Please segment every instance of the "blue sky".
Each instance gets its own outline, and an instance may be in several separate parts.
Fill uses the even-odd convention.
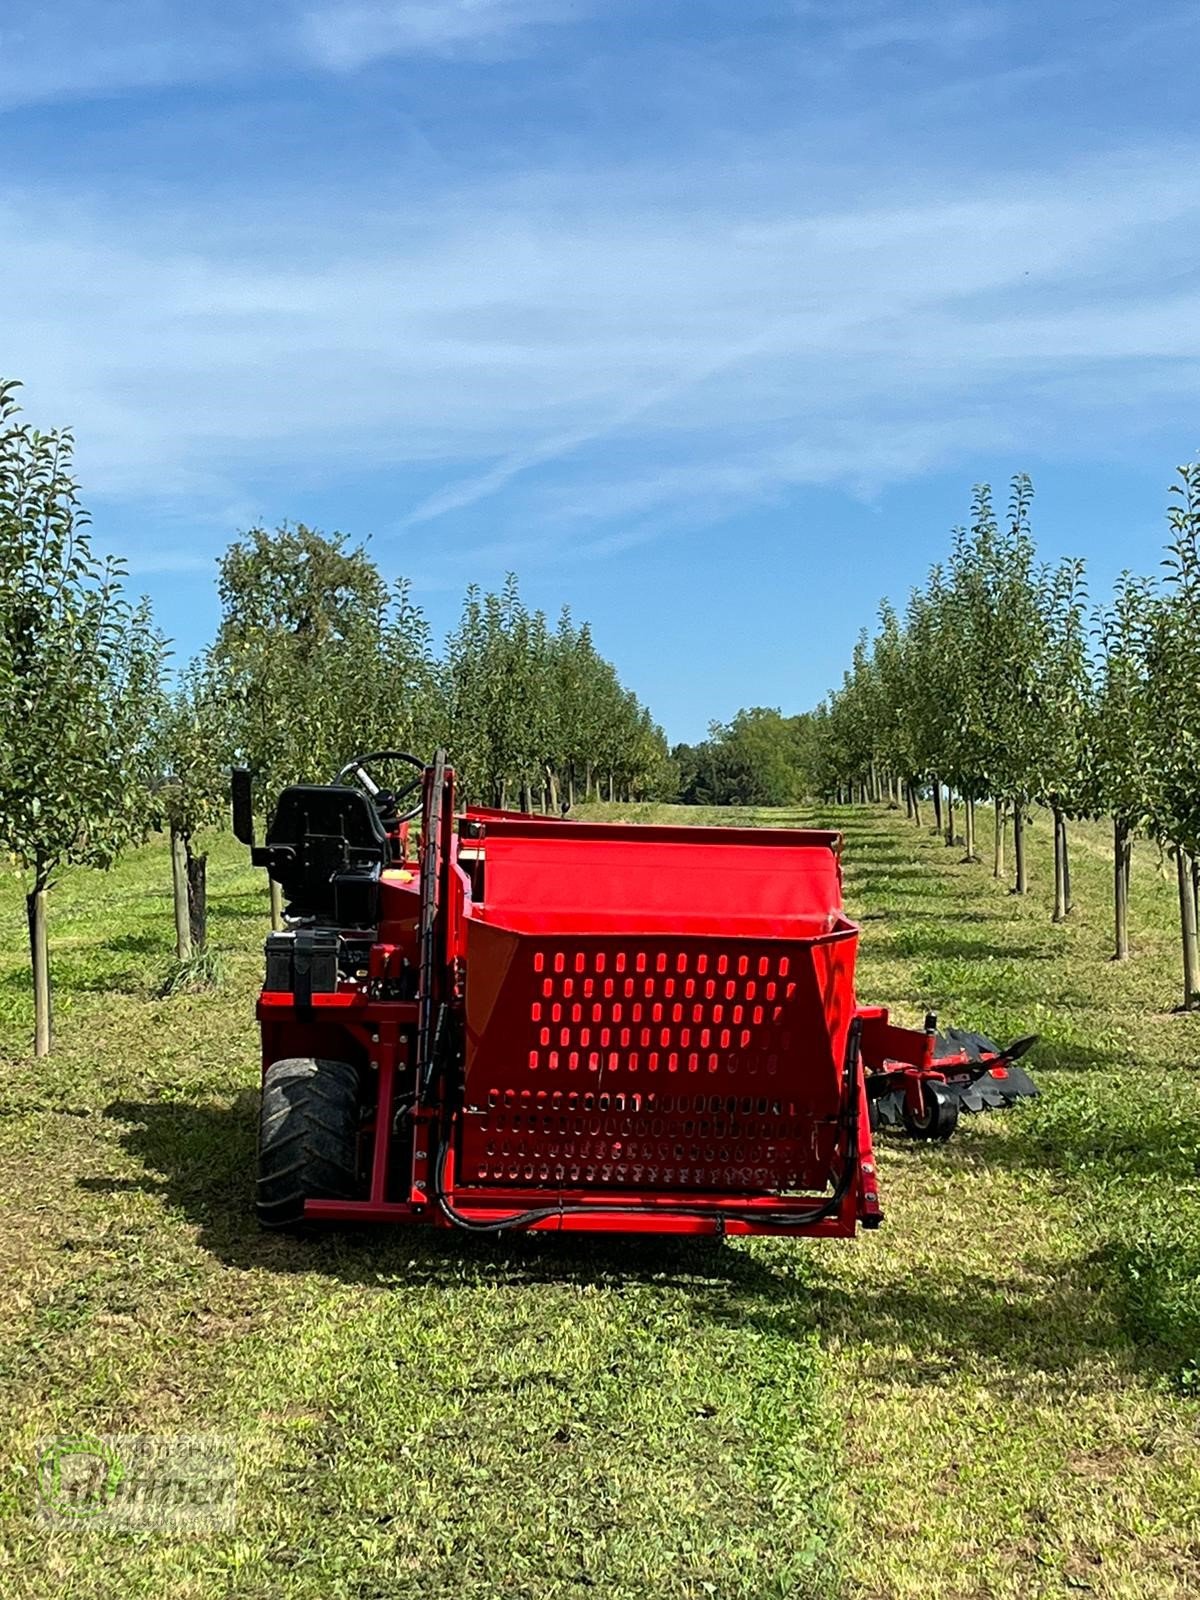
[[[26,412],[39,423],[70,422],[99,541],[123,553],[182,655],[204,644],[217,619],[212,559],[238,529],[288,518],[366,538],[385,574],[406,574],[438,630],[451,624],[468,580],[494,585],[515,568],[528,602],[590,618],[600,644],[676,738],[693,738],[743,704],[811,705],[837,677],[881,593],[903,600],[966,514],[972,482],[1033,473],[1036,530],[1046,554],[1085,554],[1098,596],[1123,566],[1148,571],[1159,561],[1170,473],[1200,446],[1200,126],[1193,93],[1200,11],[1193,3],[975,4],[952,0],[282,0],[255,8],[239,0],[45,0],[0,11],[0,369],[24,380]]]

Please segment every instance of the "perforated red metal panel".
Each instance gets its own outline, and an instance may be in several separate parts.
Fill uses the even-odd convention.
[[[857,929],[840,919],[837,929],[807,938],[765,939],[520,933],[478,921],[468,923],[466,1093],[456,1185],[779,1192],[818,1189],[829,1175],[847,1031],[853,1008],[853,968]]]

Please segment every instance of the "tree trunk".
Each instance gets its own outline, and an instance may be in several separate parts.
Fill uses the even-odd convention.
[[[1066,851],[1065,822],[1061,810],[1056,806],[1052,808],[1053,814],[1054,846],[1054,907],[1052,917],[1053,923],[1060,923],[1065,920],[1067,912],[1066,877]]]
[[[1191,878],[1191,862],[1187,852],[1177,846],[1175,852],[1176,856],[1180,909],[1184,989],[1183,1009],[1192,1009],[1200,999],[1200,952],[1197,945],[1197,928],[1196,905]]]
[[[943,828],[942,788],[940,779],[935,776],[933,780],[933,786],[932,790],[934,814],[934,831],[941,835]]]
[[[913,816],[914,822],[919,829],[922,823],[919,792],[917,783],[913,782],[910,786],[912,796]]]
[[[870,764],[870,783],[871,799],[873,803],[878,804],[881,798],[880,783],[877,764],[873,758]]]
[[[1071,884],[1070,863],[1070,855],[1067,831],[1067,820],[1064,813],[1062,824],[1062,865],[1064,909],[1065,915],[1069,917],[1073,910],[1073,900]]]
[[[946,797],[946,817],[945,840],[947,847],[953,847],[956,841],[955,834],[954,809],[953,788],[947,784]]]
[[[189,911],[189,890],[187,864],[187,848],[182,835],[172,828],[170,837],[177,960],[181,962],[189,961],[192,955],[191,929]]]
[[[994,802],[995,818],[994,859],[993,878],[1002,879],[1005,874],[1005,856],[1004,845],[1006,814],[1005,805],[1002,799],[997,798]]]
[[[975,819],[975,800],[969,796],[964,799],[964,814],[965,858],[966,862],[973,862],[977,860]]]
[[[522,781],[520,788],[520,803],[521,811],[525,814],[529,814],[532,810],[532,793],[530,784],[526,781]]]
[[[192,950],[198,954],[205,949],[207,935],[207,900],[206,877],[207,854],[194,855],[189,840],[186,845],[186,879],[189,932]]]
[[[52,1038],[52,1015],[46,913],[46,888],[37,883],[26,899],[33,981],[35,1025],[34,1030],[34,1053],[36,1057],[45,1057],[50,1053]]]
[[[1014,893],[1021,896],[1025,895],[1027,891],[1026,855],[1025,848],[1025,817],[1022,801],[1015,801],[1013,809],[1013,838],[1015,873]]]
[[[1114,840],[1114,870],[1115,960],[1120,961],[1128,959],[1130,953],[1128,933],[1128,903],[1130,883],[1131,853],[1131,837],[1128,824],[1120,818],[1113,818]]]
[[[911,784],[905,781],[904,786],[904,792],[906,807],[906,818],[912,821],[913,813],[913,792]]]
[[[553,768],[547,766],[546,773],[548,796],[548,810],[554,815],[558,815],[560,811],[560,805],[559,786],[557,776]]]
[[[269,884],[271,915],[271,924],[274,931],[282,931],[284,926],[282,890],[278,883],[271,879]]]

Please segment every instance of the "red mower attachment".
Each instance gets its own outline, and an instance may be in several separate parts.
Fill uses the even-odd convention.
[[[262,846],[254,845],[248,774],[234,774],[235,831],[285,892],[287,930],[267,939],[267,980],[258,1003],[264,1069],[257,1211],[268,1227],[315,1221],[421,1222],[491,1233],[509,1229],[849,1236],[880,1221],[871,1132],[881,1092],[937,1096],[944,1081],[929,1033],[892,1027],[882,1011],[857,1008],[853,983],[858,930],[841,909],[840,836],[832,832],[579,823],[479,809],[455,815],[453,773],[439,756],[430,767],[403,753],[385,752],[351,761],[336,784],[285,789]],[[419,859],[408,860],[406,818],[421,812]],[[380,773],[389,762],[405,774],[399,790],[384,787]]]
[[[864,1056],[868,1065],[867,1087],[872,1129],[900,1127],[914,1138],[943,1141],[954,1133],[961,1111],[972,1113],[1011,1106],[1018,1099],[1036,1097],[1039,1090],[1018,1062],[1038,1041],[1036,1034],[1022,1037],[1003,1050],[984,1035],[951,1028],[939,1032],[935,1014],[927,1015],[924,1036],[928,1043],[915,1063],[894,1059],[887,1054],[886,1012],[864,1012]]]

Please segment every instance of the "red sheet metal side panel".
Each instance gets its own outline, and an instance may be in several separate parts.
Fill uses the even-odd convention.
[[[532,934],[582,933],[698,935],[778,938],[829,932],[839,920],[842,910],[838,835],[797,830],[624,827],[532,821],[486,825],[484,902],[473,911],[481,920]]]
[[[568,934],[538,937],[473,921],[467,923],[467,1078],[455,1191],[471,1186],[743,1192],[820,1191],[832,1166],[848,1028],[854,1011],[853,974],[857,929],[849,924],[813,940]]]

